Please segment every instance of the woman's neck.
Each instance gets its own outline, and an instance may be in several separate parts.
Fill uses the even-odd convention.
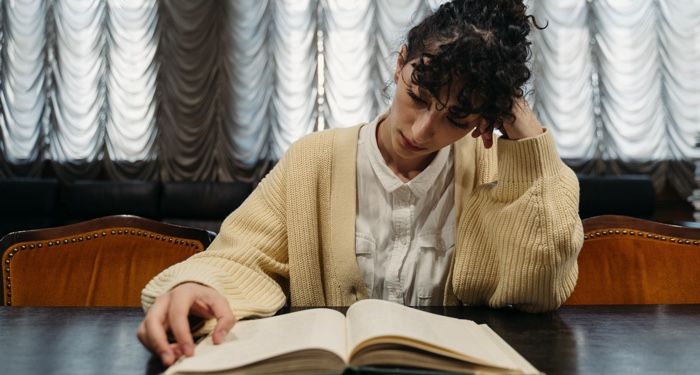
[[[377,126],[377,132],[376,137],[379,150],[386,164],[402,182],[406,182],[410,181],[424,170],[432,161],[436,157],[437,152],[427,155],[421,155],[414,158],[402,158],[396,151],[392,139],[392,128],[389,123],[391,115],[381,120]]]

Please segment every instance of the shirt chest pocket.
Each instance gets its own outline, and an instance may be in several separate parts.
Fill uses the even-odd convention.
[[[362,233],[356,233],[356,240],[355,244],[356,250],[356,259],[362,275],[365,284],[367,288],[368,295],[372,298],[374,285],[375,269],[376,245],[374,238],[371,235]]]
[[[443,300],[444,288],[446,284],[452,257],[454,252],[454,244],[453,229],[446,229],[441,232],[436,232],[424,234],[417,238],[417,245],[418,249],[416,267],[416,277],[415,281],[417,289],[417,301],[419,306],[443,305]]]

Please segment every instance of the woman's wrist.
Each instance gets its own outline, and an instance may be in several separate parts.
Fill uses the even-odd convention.
[[[511,123],[504,123],[503,128],[509,140],[518,140],[535,137],[541,135],[543,132],[543,128],[526,101],[522,98],[517,98],[513,106],[513,115],[515,116],[515,120]]]

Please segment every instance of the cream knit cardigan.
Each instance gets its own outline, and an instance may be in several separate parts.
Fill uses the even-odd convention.
[[[224,220],[219,234],[207,250],[167,269],[152,280],[142,291],[142,306],[147,310],[156,297],[181,283],[191,281],[210,286],[225,295],[237,318],[272,315],[288,301],[294,306],[346,306],[368,296],[355,256],[356,159],[359,126],[313,133],[296,142],[241,206]],[[445,305],[463,304],[499,307],[511,304],[523,310],[534,312],[555,309],[565,301],[575,286],[578,272],[576,259],[583,242],[582,226],[578,213],[579,190],[576,175],[560,160],[551,134],[546,131],[538,137],[517,141],[498,139],[497,146],[487,151],[479,140],[466,136],[454,145],[456,223],[454,256],[444,298]]]

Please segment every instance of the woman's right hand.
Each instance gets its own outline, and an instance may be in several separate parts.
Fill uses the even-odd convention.
[[[181,284],[157,298],[146,314],[137,331],[137,336],[143,345],[159,357],[165,366],[169,366],[177,359],[183,355],[190,356],[194,353],[194,343],[187,316],[191,315],[207,319],[213,318],[217,320],[212,336],[214,344],[221,343],[235,323],[236,320],[225,297],[213,288],[196,283],[190,282]],[[171,331],[176,341],[175,343],[169,343],[167,337],[167,331]]]

